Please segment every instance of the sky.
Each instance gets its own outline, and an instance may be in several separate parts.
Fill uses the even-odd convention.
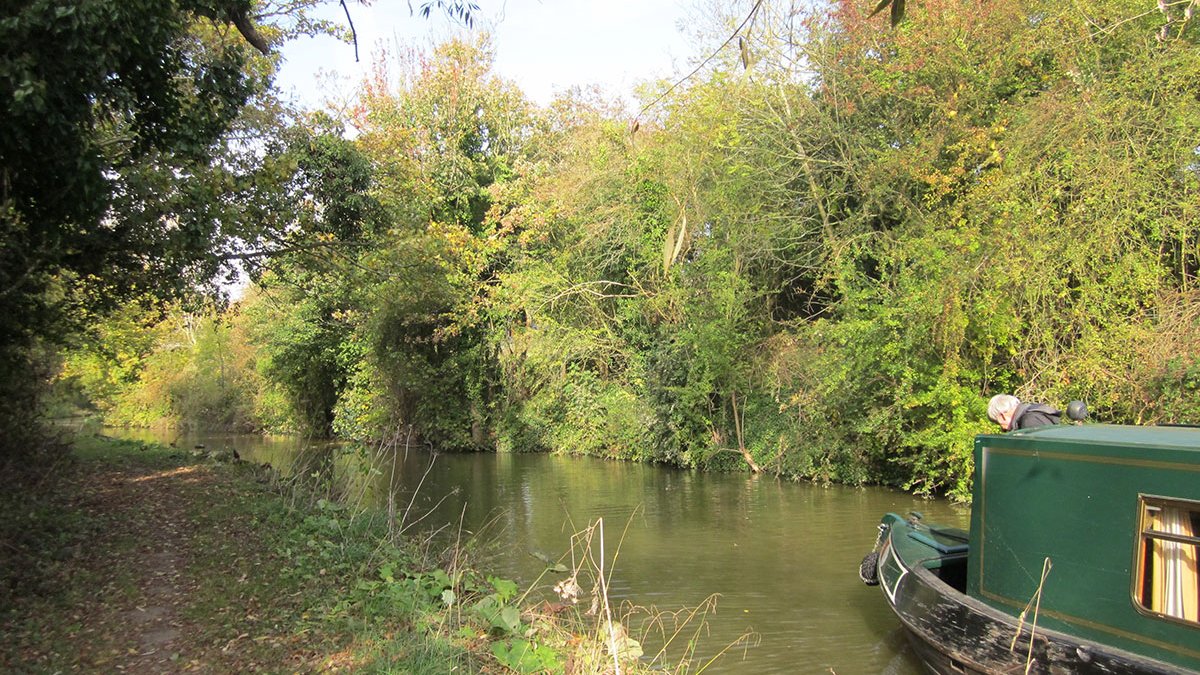
[[[532,101],[545,106],[557,93],[575,86],[599,85],[606,92],[632,101],[631,92],[638,83],[659,78],[672,78],[688,71],[693,52],[683,31],[693,11],[694,0],[475,0],[479,7],[473,30],[491,32],[496,53],[494,72],[516,83]],[[325,100],[347,99],[368,72],[375,52],[389,45],[429,47],[463,29],[452,24],[434,8],[429,19],[410,14],[408,0],[376,0],[369,6],[347,2],[358,35],[359,61],[355,62],[353,46],[326,37],[292,41],[282,51],[284,62],[276,81],[282,93],[308,109],[322,108]],[[345,12],[331,0],[322,15],[346,25]],[[412,0],[412,7],[420,7],[420,0]]]

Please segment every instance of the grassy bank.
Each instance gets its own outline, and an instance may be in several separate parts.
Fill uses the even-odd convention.
[[[478,573],[461,547],[437,550],[424,543],[390,537],[382,516],[352,511],[305,488],[245,463],[218,463],[165,447],[93,437],[78,439],[69,458],[53,472],[0,497],[0,668],[7,672],[351,672],[439,673],[456,672],[611,672],[619,665],[623,673],[665,664],[639,662],[640,646],[615,625],[586,613],[587,592],[579,605],[525,602],[514,583]],[[586,588],[584,569],[569,577]]]

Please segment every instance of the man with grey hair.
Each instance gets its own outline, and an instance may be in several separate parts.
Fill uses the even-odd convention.
[[[990,399],[988,407],[988,417],[997,423],[1006,431],[1029,428],[1047,425],[1058,424],[1061,417],[1061,411],[1045,404],[1037,403],[1022,403],[1017,397],[1007,394],[997,394]]]

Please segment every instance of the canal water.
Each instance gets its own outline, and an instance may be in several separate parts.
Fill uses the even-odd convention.
[[[942,501],[924,500],[890,489],[812,485],[738,474],[715,474],[595,459],[533,454],[437,454],[401,448],[368,471],[361,455],[335,462],[343,479],[368,505],[385,506],[390,486],[398,512],[416,532],[440,529],[445,536],[473,537],[489,553],[480,567],[532,589],[533,596],[558,601],[552,589],[570,575],[554,567],[577,568],[590,555],[590,570],[604,564],[609,604],[650,656],[665,645],[668,662],[690,655],[692,672],[721,673],[807,673],[915,675],[921,671],[878,587],[866,587],[857,576],[859,562],[872,545],[882,513],[920,511],[928,521],[967,528],[970,509]],[[115,432],[148,440],[175,442],[178,447],[234,448],[246,460],[270,464],[285,473],[296,470],[296,459],[328,450],[292,439],[237,436],[185,436]],[[594,576],[580,574],[584,605]]]

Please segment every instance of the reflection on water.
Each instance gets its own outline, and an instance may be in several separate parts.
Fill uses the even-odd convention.
[[[927,520],[966,528],[970,510],[879,488],[824,487],[735,474],[713,474],[586,458],[515,454],[434,455],[413,451],[399,453],[395,461],[378,462],[368,471],[369,452],[345,452],[335,464],[351,493],[374,505],[385,504],[390,485],[401,513],[423,528],[475,533],[497,543],[486,569],[547,593],[563,574],[543,575],[547,559],[556,560],[570,551],[572,534],[602,518],[606,531],[606,564],[614,566],[609,593],[611,602],[671,611],[697,607],[716,593],[716,607],[699,637],[694,662],[697,666],[750,630],[756,640],[729,652],[705,671],[713,673],[811,673],[915,675],[921,671],[909,653],[897,620],[887,607],[878,588],[866,588],[857,577],[858,564],[872,544],[882,513],[922,510]],[[179,448],[197,444],[235,448],[243,458],[291,472],[305,445],[293,439],[234,436],[181,436],[173,439]]]
[[[317,470],[328,465],[334,457],[331,451],[342,444],[321,439],[307,440],[292,436],[271,436],[178,430],[108,428],[103,431],[107,434],[116,437],[147,442],[155,442],[175,447],[182,451],[204,451],[208,452],[235,451],[239,457],[257,464],[268,464],[286,478],[298,472]]]

